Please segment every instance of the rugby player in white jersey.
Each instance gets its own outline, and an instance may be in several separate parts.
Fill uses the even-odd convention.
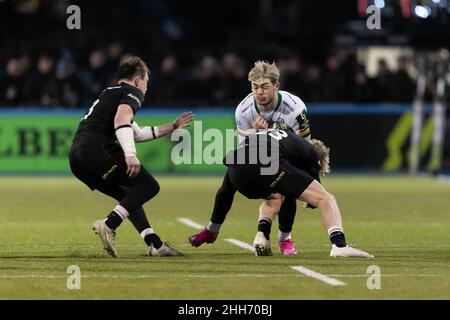
[[[240,102],[235,113],[236,126],[240,136],[240,140],[257,131],[271,127],[280,129],[289,128],[299,135],[307,139],[310,139],[310,130],[306,107],[300,98],[288,92],[279,90],[280,85],[279,81],[280,73],[275,63],[270,64],[264,61],[257,61],[248,74],[248,79],[251,83],[252,92]],[[207,228],[188,238],[192,246],[199,246],[203,243],[211,243],[215,241],[232,203],[235,191],[225,178],[223,183],[216,195],[215,205]],[[297,253],[291,234],[296,211],[296,198],[286,198],[278,214],[279,224],[279,231],[278,236],[280,251],[283,255],[296,255]],[[264,200],[259,209],[258,234],[263,233],[268,241],[272,224],[273,208],[278,206],[276,198],[271,200]]]

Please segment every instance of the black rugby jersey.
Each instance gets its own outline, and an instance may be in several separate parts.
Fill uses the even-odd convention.
[[[268,129],[248,136],[241,143],[238,148],[227,155],[224,160],[225,165],[241,164],[238,159],[245,159],[245,164],[259,163],[263,163],[260,158],[260,148],[262,144],[266,145],[266,152],[263,152],[263,157],[266,155],[272,158],[271,151],[272,146],[278,150],[278,159],[285,159],[290,163],[298,168],[302,169],[311,173],[317,176],[320,170],[320,163],[319,158],[311,143],[304,138],[293,133],[282,130],[274,129]],[[253,156],[249,155],[253,152]]]
[[[135,115],[143,103],[144,97],[143,93],[137,88],[128,84],[121,83],[120,85],[109,87],[103,90],[99,97],[87,111],[80,121],[79,126],[74,136],[71,151],[83,145],[100,142],[109,143],[116,141],[114,125],[114,119],[119,105],[126,104],[131,106]]]

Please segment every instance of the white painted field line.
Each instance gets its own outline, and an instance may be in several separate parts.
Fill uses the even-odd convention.
[[[343,282],[314,271],[310,269],[306,268],[302,266],[291,266],[291,268],[306,275],[326,283],[333,286],[342,286],[347,284]]]
[[[199,229],[203,229],[204,227],[203,225],[199,224],[192,220],[187,218],[182,217],[178,217],[177,220],[182,223],[193,228]],[[242,248],[249,250],[253,252],[255,251],[254,247],[251,245],[236,239],[223,239]]]
[[[182,217],[177,218],[177,220],[182,223],[193,228],[199,229],[203,229],[205,226],[202,225],[197,223],[190,219]]]
[[[346,285],[345,283],[333,278],[327,276],[306,268],[302,266],[291,266],[291,268],[304,274],[308,276],[324,282],[333,286],[339,286]],[[253,246],[249,244],[236,239],[228,238],[224,240],[229,242],[242,248],[250,251],[255,252],[255,250]],[[203,226],[187,218],[183,218],[179,217],[181,218],[177,218],[178,221],[194,228],[201,229],[203,228]]]
[[[224,239],[224,240],[229,242],[244,249],[251,250],[249,251],[255,252],[255,248],[251,245],[249,244],[236,239],[226,238],[228,239]]]

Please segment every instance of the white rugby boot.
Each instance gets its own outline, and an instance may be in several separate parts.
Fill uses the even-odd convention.
[[[115,247],[115,244],[116,234],[115,230],[111,229],[105,224],[105,220],[97,220],[93,225],[93,227],[92,227],[94,231],[99,237],[102,243],[104,248],[107,252],[107,253],[113,257],[118,257],[117,251]]]
[[[271,249],[270,240],[266,239],[263,233],[264,232],[259,231],[256,235],[253,243],[255,250],[255,255],[258,256],[272,256],[273,254]]]

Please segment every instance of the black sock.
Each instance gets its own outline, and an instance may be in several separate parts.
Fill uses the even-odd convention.
[[[148,246],[153,245],[154,248],[159,249],[162,245],[163,244],[159,236],[155,233],[152,233],[145,236],[144,239],[145,242]]]
[[[111,229],[115,230],[122,222],[123,221],[121,217],[114,211],[112,211],[107,217],[105,224]]]
[[[334,244],[338,247],[344,247],[346,246],[346,242],[344,233],[340,231],[335,231],[330,234],[330,240],[332,244]]]
[[[264,235],[267,240],[269,240],[270,236],[271,228],[272,221],[268,218],[267,217],[263,217],[259,219],[258,224],[258,231],[263,232]]]
[[[292,226],[293,226],[297,208],[296,199],[294,198],[286,198],[283,203],[278,214],[278,218],[279,230],[283,232],[288,233],[292,231]]]

